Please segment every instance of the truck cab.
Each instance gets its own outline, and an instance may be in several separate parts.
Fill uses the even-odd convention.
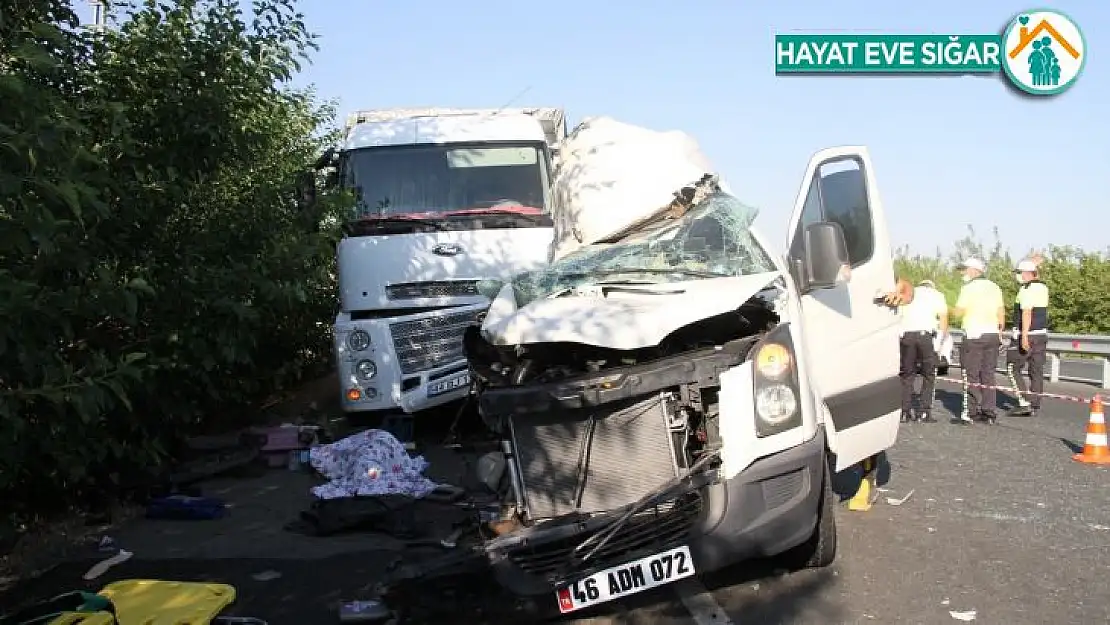
[[[826,566],[835,556],[836,534],[830,476],[894,445],[899,426],[898,321],[895,310],[875,302],[875,295],[894,286],[894,270],[885,217],[867,148],[853,145],[816,152],[807,165],[791,220],[783,226],[786,254],[774,255],[753,223],[757,211],[734,198],[715,174],[689,179],[699,167],[658,166],[672,156],[675,140],[627,132],[627,147],[601,145],[600,136],[615,136],[611,122],[566,140],[583,158],[580,171],[604,170],[606,162],[627,164],[608,185],[571,179],[573,166],[555,182],[556,194],[573,198],[575,187],[608,188],[608,201],[583,207],[554,206],[556,224],[564,210],[594,211],[595,219],[569,250],[546,267],[514,277],[497,295],[482,326],[467,332],[466,344],[484,421],[503,436],[505,517],[485,549],[501,584],[517,594],[535,596],[565,614],[760,556],[780,556],[806,566]],[[644,185],[671,185],[673,198],[631,210],[622,198],[645,198]],[[598,225],[596,213],[614,212],[609,226]]]
[[[481,322],[491,297],[510,275],[545,264],[552,233],[549,211],[553,144],[566,132],[561,109],[472,110],[468,109],[407,109],[359,112],[352,115],[337,163],[340,184],[356,193],[357,208],[344,225],[344,235],[337,247],[340,310],[334,324],[334,343],[342,405],[346,412],[412,413],[466,396],[471,386],[461,341],[464,327]]]

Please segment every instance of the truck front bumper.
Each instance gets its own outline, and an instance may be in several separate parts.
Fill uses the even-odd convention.
[[[463,327],[440,327],[441,321],[475,316],[485,310],[485,305],[456,307],[445,311],[387,318],[361,319],[338,319],[334,331],[334,341],[341,406],[345,412],[400,411],[410,414],[464,398],[470,391],[469,367],[461,351]],[[417,350],[430,350],[439,355],[459,353],[457,357],[428,359],[416,369],[403,366],[402,360],[420,355]],[[358,351],[351,350],[349,338],[356,330],[369,334],[370,344],[366,349]],[[371,379],[359,377],[358,365],[363,359],[372,362],[376,373]],[[406,335],[394,336],[399,329],[407,326]],[[409,350],[405,355],[398,350]]]
[[[813,438],[798,446],[760,459],[731,479],[715,479],[711,476],[689,480],[684,488],[672,489],[666,497],[676,504],[669,510],[637,523],[629,523],[615,534],[596,556],[576,567],[566,567],[571,551],[585,540],[611,526],[622,510],[583,521],[551,522],[535,528],[526,528],[491,541],[487,549],[497,580],[512,593],[527,596],[549,595],[554,608],[556,588],[608,568],[681,545],[689,545],[698,575],[715,571],[752,558],[777,555],[806,541],[816,529],[825,459],[825,433],[820,427]]]

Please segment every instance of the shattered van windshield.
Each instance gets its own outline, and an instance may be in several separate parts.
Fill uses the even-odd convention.
[[[520,274],[513,279],[514,294],[518,306],[522,307],[533,301],[569,289],[590,284],[635,283],[669,283],[715,277],[738,276],[773,271],[774,263],[748,230],[759,212],[722,191],[710,195],[680,218],[659,220],[643,227],[614,243],[588,245],[554,262],[541,270]]]

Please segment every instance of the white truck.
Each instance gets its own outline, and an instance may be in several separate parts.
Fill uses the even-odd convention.
[[[334,324],[334,344],[343,410],[347,412],[412,413],[466,396],[471,386],[461,342],[464,328],[480,321],[505,277],[546,264],[553,226],[549,214],[552,146],[567,134],[564,112],[556,108],[506,109],[464,109],[430,108],[358,111],[350,116],[343,145],[325,159],[338,168],[338,183],[356,192],[358,211],[346,223],[337,251],[340,309]]]
[[[468,330],[465,341],[483,419],[503,436],[503,455],[487,466],[505,466],[501,487],[506,512],[483,547],[501,583],[515,593],[541,599],[540,605],[568,613],[756,557],[781,555],[799,566],[826,566],[836,553],[835,503],[829,476],[893,446],[899,429],[898,316],[874,297],[893,288],[895,279],[886,220],[867,148],[848,146],[821,150],[809,159],[789,223],[784,224],[785,255],[777,256],[752,224],[757,212],[730,195],[686,135],[645,130],[602,118],[586,121],[564,141],[555,184],[553,263],[513,278],[497,295],[481,328]]]

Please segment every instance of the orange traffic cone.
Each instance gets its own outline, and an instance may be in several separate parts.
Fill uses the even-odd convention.
[[[1084,463],[1095,464],[1110,464],[1110,447],[1108,447],[1107,432],[1101,397],[1096,395],[1091,401],[1089,422],[1086,431],[1085,445],[1082,452],[1074,455],[1073,460]]]

